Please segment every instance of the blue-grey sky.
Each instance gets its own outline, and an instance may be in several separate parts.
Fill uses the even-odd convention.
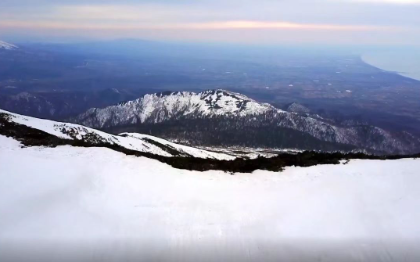
[[[292,43],[337,44],[401,44],[420,45],[420,0],[137,0],[121,0],[117,1],[105,0],[0,0],[0,36],[38,39],[100,39],[137,38],[162,40],[264,44]]]

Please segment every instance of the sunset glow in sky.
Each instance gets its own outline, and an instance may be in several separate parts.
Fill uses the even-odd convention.
[[[138,38],[162,40],[220,42],[261,43],[338,43],[347,44],[356,42],[360,44],[420,44],[420,0],[252,0],[123,0],[119,1],[101,0],[84,1],[80,0],[0,0],[0,37],[26,39],[92,39]]]

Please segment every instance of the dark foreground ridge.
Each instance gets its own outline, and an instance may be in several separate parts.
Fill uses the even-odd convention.
[[[408,158],[419,158],[420,154],[410,155],[398,155],[378,156],[361,153],[325,153],[310,151],[295,154],[287,153],[283,153],[271,158],[261,157],[254,159],[244,159],[240,158],[233,160],[225,160],[205,159],[188,156],[184,156],[168,157],[126,149],[117,145],[103,142],[92,136],[84,140],[73,140],[63,139],[33,128],[23,125],[8,121],[8,114],[0,114],[0,135],[11,137],[19,141],[25,146],[37,146],[54,147],[68,145],[78,147],[100,147],[107,148],[129,155],[154,159],[178,169],[194,170],[198,171],[219,170],[228,172],[249,173],[257,170],[280,171],[289,166],[294,166],[307,167],[322,164],[339,164],[341,160],[361,159],[378,160],[392,160]]]

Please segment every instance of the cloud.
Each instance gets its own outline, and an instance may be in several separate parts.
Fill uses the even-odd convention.
[[[198,29],[280,29],[303,30],[334,30],[355,31],[378,30],[396,29],[398,28],[385,27],[362,25],[345,25],[323,24],[304,24],[287,22],[277,21],[272,22],[262,21],[228,21],[222,22],[207,23],[187,25],[185,26]]]
[[[0,28],[23,28],[28,29],[32,28],[45,29],[90,30],[168,30],[172,29],[183,30],[235,30],[250,29],[255,30],[262,29],[285,30],[307,30],[340,31],[365,31],[388,30],[402,30],[397,27],[387,27],[363,25],[345,25],[323,24],[304,24],[279,21],[273,21],[269,22],[265,21],[225,21],[213,22],[191,23],[120,23],[113,23],[109,24],[77,22],[75,23],[60,22],[40,21],[12,21],[0,21]]]
[[[146,23],[190,23],[232,21],[259,21],[263,22],[282,21],[299,24],[320,24],[348,26],[350,27],[355,25],[376,27],[383,26],[389,27],[394,26],[415,26],[420,24],[420,19],[418,15],[420,8],[401,6],[397,7],[353,4],[337,4],[341,2],[349,2],[344,0],[329,2],[325,0],[313,0],[310,4],[303,0],[296,0],[293,4],[289,0],[281,1],[264,1],[258,4],[250,3],[246,0],[242,5],[235,5],[233,0],[220,3],[216,1],[208,5],[204,5],[198,0],[195,4],[183,5],[168,5],[160,3],[149,3],[130,5],[126,4],[98,5],[60,5],[33,12],[32,8],[23,13],[19,10],[8,12],[1,16],[5,20],[25,20],[29,18],[40,21],[45,20],[63,22],[84,21],[88,23],[127,23],[131,22]],[[352,2],[364,1],[368,0],[352,0]],[[283,25],[273,25],[278,27]]]
[[[157,35],[161,38],[172,38],[182,33],[193,39],[195,34],[200,39],[204,31],[215,40],[222,40],[230,37],[226,32],[231,32],[257,35],[262,38],[273,36],[273,32],[286,32],[297,39],[303,39],[299,34],[312,32],[311,37],[315,39],[320,32],[331,32],[336,35],[342,31],[341,38],[350,40],[360,32],[372,32],[370,38],[381,32],[380,42],[388,37],[390,43],[400,36],[401,31],[417,33],[420,26],[420,0],[258,0],[140,0],[136,1],[126,0],[117,1],[101,0],[84,1],[80,0],[13,0],[0,0],[0,32],[11,32],[25,34],[30,30],[36,30],[46,35],[61,34],[60,30],[66,30],[66,33],[93,35],[98,31],[103,35],[118,36],[135,33],[138,37],[153,37]],[[326,34],[316,40],[328,42],[330,35]],[[417,38],[403,36],[400,41],[412,41]]]

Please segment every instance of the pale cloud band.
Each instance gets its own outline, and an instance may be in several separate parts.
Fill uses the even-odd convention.
[[[359,42],[367,41],[390,42],[420,43],[420,0],[258,0],[139,0],[122,0],[117,2],[108,0],[92,0],[88,1],[74,0],[36,0],[37,6],[33,0],[0,0],[0,34],[19,34],[27,35],[37,33],[52,37],[62,34],[77,36],[82,34],[93,37],[100,35],[110,37],[127,37],[174,39],[187,35],[189,40],[203,39],[207,41],[225,41],[233,40],[253,41],[261,39],[282,41],[288,37],[289,41],[324,42],[342,41]]]
[[[196,23],[186,23],[140,24],[100,24],[56,22],[40,21],[0,21],[0,28],[13,28],[36,29],[53,29],[82,30],[167,30],[171,29],[186,30],[221,30],[244,29],[262,29],[295,30],[321,30],[344,31],[364,31],[387,30],[402,30],[397,27],[369,26],[357,25],[339,25],[317,24],[304,24],[276,21],[272,22],[250,21],[226,21],[218,22]]]

